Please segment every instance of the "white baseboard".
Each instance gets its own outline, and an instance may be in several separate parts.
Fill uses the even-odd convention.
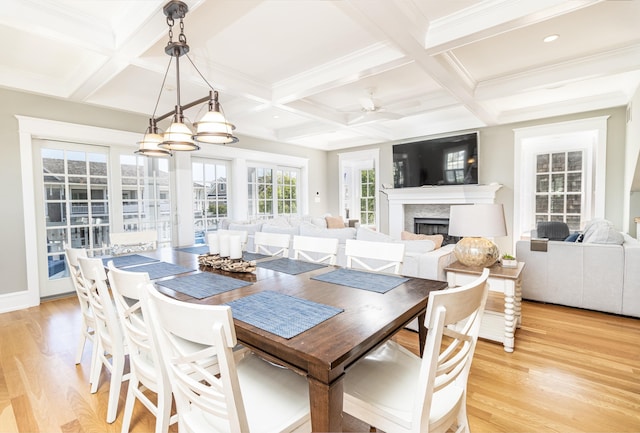
[[[39,296],[34,298],[33,294],[28,291],[19,291],[21,292],[16,292],[0,295],[0,313],[4,313],[19,310],[36,306],[40,303]]]

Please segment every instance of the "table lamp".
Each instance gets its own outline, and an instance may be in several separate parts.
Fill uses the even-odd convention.
[[[466,266],[475,267],[488,267],[494,264],[499,258],[499,250],[495,243],[485,237],[507,236],[503,204],[474,204],[472,205],[451,205],[450,210],[450,216],[448,234],[454,236],[463,237],[455,246],[454,253],[458,261]]]

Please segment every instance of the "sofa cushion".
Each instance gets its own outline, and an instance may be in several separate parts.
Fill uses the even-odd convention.
[[[234,223],[230,223],[227,228],[229,230],[234,230],[247,231],[249,235],[255,234],[255,232],[260,231],[262,226],[262,223],[250,224]]]
[[[359,240],[377,242],[393,242],[393,238],[389,235],[379,232],[363,226],[357,227],[356,239]]]
[[[299,226],[283,226],[279,225],[263,224],[260,231],[268,233],[288,234],[292,236],[299,234]]]
[[[417,234],[406,231],[401,231],[401,240],[428,240],[432,241],[434,245],[434,249],[437,249],[441,247],[444,239],[443,235],[439,234],[433,235]]]
[[[599,218],[590,221],[586,226],[584,232],[583,243],[612,244],[616,244],[620,245],[624,243],[624,238],[620,232],[615,229],[610,221]]]
[[[325,219],[327,228],[332,229],[340,229],[345,227],[344,221],[343,220],[341,216],[326,216]]]
[[[327,229],[318,227],[310,223],[300,223],[300,235],[305,236],[333,238],[337,238],[341,244],[345,244],[347,239],[355,239],[356,233],[356,228],[346,227],[338,229]]]
[[[570,235],[570,232],[568,226],[565,222],[555,221],[539,221],[537,225],[537,236],[540,238],[545,238],[550,240],[563,241]]]

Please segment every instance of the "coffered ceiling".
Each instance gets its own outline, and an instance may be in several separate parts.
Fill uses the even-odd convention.
[[[640,1],[542,0],[184,0],[190,10],[184,21],[184,32],[191,49],[189,56],[209,83],[220,92],[220,101],[227,117],[238,128],[235,133],[324,150],[339,149],[611,107],[626,105],[640,83]],[[5,48],[0,67],[0,86],[150,116],[154,110],[170,57],[163,52],[169,36],[161,0],[3,0],[0,16],[0,37]],[[206,95],[209,88],[184,56],[180,60],[182,104]],[[176,102],[176,71],[172,64],[155,114],[170,112]],[[193,122],[203,110],[198,106],[186,112]],[[543,43],[545,36],[559,35],[555,42]],[[174,40],[180,31],[175,25]]]

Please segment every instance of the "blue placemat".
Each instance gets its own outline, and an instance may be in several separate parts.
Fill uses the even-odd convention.
[[[243,259],[247,261],[257,260],[270,257],[272,256],[257,253],[245,252],[243,252]]]
[[[351,269],[339,269],[321,275],[310,277],[317,280],[341,285],[360,289],[372,291],[383,294],[403,283],[409,280],[408,278],[391,275],[380,274],[368,272],[359,271]]]
[[[264,291],[226,303],[232,308],[233,317],[254,326],[287,339],[291,338],[342,312],[342,309],[270,291]]]
[[[201,255],[201,254],[205,254],[209,253],[209,247],[206,245],[199,245],[201,246],[184,247],[176,249],[178,250],[178,251]]]
[[[154,263],[136,266],[128,268],[127,267],[127,271],[138,272],[145,272],[149,273],[149,277],[151,280],[179,274],[193,271],[196,269],[191,269],[187,268],[177,265],[165,262],[157,262],[159,263]]]
[[[157,284],[174,290],[181,293],[186,294],[195,298],[201,299],[249,285],[252,283],[225,276],[206,272],[190,275],[159,282]]]
[[[307,262],[299,260],[294,260],[287,258],[281,258],[279,259],[261,262],[256,265],[259,267],[265,268],[280,272],[295,275],[325,267],[327,266],[323,264]]]
[[[106,267],[109,261],[113,261],[116,268],[124,268],[130,266],[140,265],[141,264],[158,262],[159,260],[149,257],[137,254],[133,254],[131,255],[127,255],[111,257],[106,257],[102,259]]]

